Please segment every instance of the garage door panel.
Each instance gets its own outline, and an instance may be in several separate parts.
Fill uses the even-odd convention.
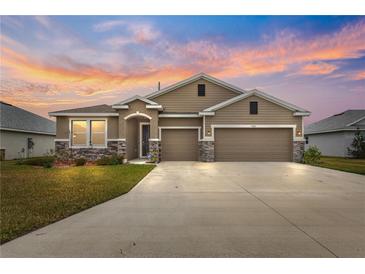
[[[161,157],[162,161],[197,161],[198,159],[199,148],[198,147],[198,129],[162,129],[161,150]]]
[[[292,129],[215,129],[215,155],[216,161],[292,161]]]

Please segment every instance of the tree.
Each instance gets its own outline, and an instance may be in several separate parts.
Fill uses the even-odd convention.
[[[358,129],[355,133],[354,138],[351,144],[351,146],[347,148],[348,152],[349,155],[355,158],[365,158],[365,139],[360,130]]]

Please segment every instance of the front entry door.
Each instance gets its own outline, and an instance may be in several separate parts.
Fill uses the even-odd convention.
[[[142,158],[147,157],[147,156],[149,152],[149,147],[150,129],[150,125],[145,123],[141,123],[141,134],[140,139],[141,137],[140,143],[141,141],[140,152],[140,157]]]

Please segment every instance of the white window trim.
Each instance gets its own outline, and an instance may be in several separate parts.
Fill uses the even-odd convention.
[[[96,148],[100,149],[107,148],[107,143],[108,139],[107,138],[108,134],[107,130],[108,128],[108,119],[104,118],[70,118],[69,121],[69,144],[71,144],[70,148]],[[95,145],[97,146],[90,145],[91,132],[90,129],[91,121],[105,121],[105,141],[104,145]],[[86,121],[87,125],[86,144],[88,145],[73,145],[72,140],[72,121]]]
[[[145,125],[150,125],[150,123],[148,122],[140,122],[139,125],[139,157],[142,158],[147,158],[147,154],[146,156],[142,156],[142,126]]]
[[[110,139],[107,139],[107,141],[126,141],[126,139],[124,138],[119,138],[113,139],[114,138]]]
[[[296,137],[296,130],[297,126],[294,124],[278,124],[280,125],[273,124],[269,125],[261,124],[213,124],[211,125],[212,131],[212,136],[210,137],[203,137],[205,138],[201,141],[214,141],[215,139],[215,129],[218,128],[292,128],[293,140],[294,141],[304,141],[304,137],[303,136],[299,137]]]
[[[159,131],[159,141],[163,140],[162,139],[162,129],[197,129],[198,131],[198,141],[201,141],[201,126],[160,126],[162,127],[158,127]]]

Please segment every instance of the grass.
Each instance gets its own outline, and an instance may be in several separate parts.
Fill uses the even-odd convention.
[[[1,163],[0,185],[1,189],[0,219],[1,237],[0,242],[3,243],[39,228],[106,201],[119,196],[129,191],[145,176],[155,167],[152,165],[126,165],[104,166],[88,166],[46,169],[41,167],[37,167],[22,165],[16,165],[14,161],[5,161]]]
[[[316,166],[318,166],[337,170],[348,172],[365,175],[365,159],[355,159],[336,157],[330,157],[322,156],[320,162],[320,164]]]

